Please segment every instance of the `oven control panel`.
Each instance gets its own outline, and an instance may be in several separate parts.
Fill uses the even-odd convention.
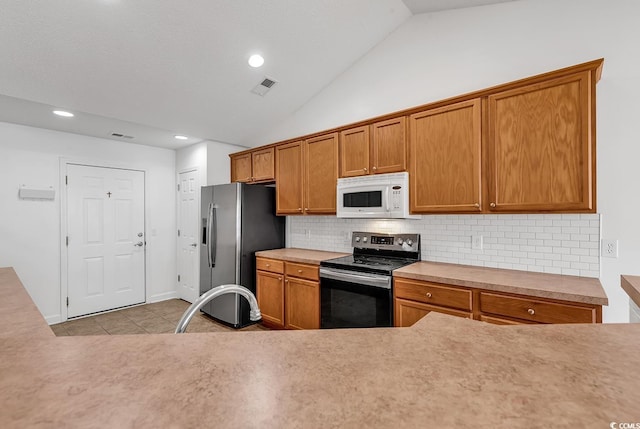
[[[352,246],[358,248],[379,249],[383,249],[401,251],[411,251],[416,252],[419,250],[420,234],[393,234],[366,232],[352,232]]]

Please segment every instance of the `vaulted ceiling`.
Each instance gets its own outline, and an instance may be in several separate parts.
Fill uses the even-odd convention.
[[[508,0],[191,0],[187,2],[175,0],[8,0],[2,2],[0,20],[0,121],[15,123],[168,148],[176,148],[205,140],[252,146],[252,136],[293,113],[414,14],[500,2]],[[250,91],[266,77],[277,82],[265,96],[259,96]],[[263,55],[266,61],[261,68],[250,68],[246,61],[254,52]],[[58,118],[50,113],[55,107],[75,113],[74,118]],[[182,141],[174,139],[177,133],[189,138]],[[131,137],[116,137],[113,133]]]

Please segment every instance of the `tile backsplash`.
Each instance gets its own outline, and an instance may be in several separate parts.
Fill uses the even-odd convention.
[[[426,215],[417,220],[341,219],[331,216],[287,216],[287,247],[294,247],[343,252],[352,252],[351,231],[396,233],[417,233],[421,235],[422,260],[529,271],[582,276],[599,278],[600,272],[600,214],[515,214],[511,215]],[[482,236],[482,250],[472,249],[472,236]]]

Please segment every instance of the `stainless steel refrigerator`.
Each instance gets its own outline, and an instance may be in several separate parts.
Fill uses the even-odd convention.
[[[275,216],[275,188],[262,185],[249,185],[241,183],[228,184],[202,187],[201,194],[201,210],[200,295],[218,285],[229,284],[240,284],[255,293],[255,251],[285,248],[285,217]],[[218,297],[203,307],[202,311],[212,317],[230,326],[237,328],[253,323],[249,319],[249,305],[244,298],[236,294],[227,294]]]

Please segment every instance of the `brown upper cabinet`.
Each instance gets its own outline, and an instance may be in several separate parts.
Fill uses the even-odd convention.
[[[600,78],[603,63],[600,59],[398,112],[301,138],[231,155],[232,181],[263,182],[272,180],[274,157],[278,214],[334,214],[336,210],[336,178],[396,172],[410,170],[410,213],[543,213],[548,212],[596,213],[595,85]]]
[[[595,211],[595,156],[594,105],[595,85],[590,71],[583,71],[572,75],[544,81],[492,94],[487,97],[488,111],[487,120],[488,124],[487,159],[489,168],[488,177],[488,198],[490,211],[575,211],[586,212]]]
[[[276,213],[279,215],[284,215],[303,214],[303,200],[304,196],[303,179],[303,148],[304,142],[300,141],[276,147]]]
[[[339,177],[348,177],[405,171],[407,163],[406,122],[406,117],[402,116],[368,125],[345,130],[340,133],[340,166]]]
[[[447,212],[480,212],[481,205],[481,99],[474,99],[438,108],[428,110],[411,115],[409,119],[410,175],[410,208],[412,213]]]
[[[237,155],[230,155],[231,161],[231,182],[242,182],[253,183],[274,181],[275,177],[275,159],[274,157],[275,151],[273,147],[255,149],[248,153],[244,153]]]
[[[338,133],[332,133],[306,140],[283,145],[276,148],[276,212],[280,215],[307,214],[336,214],[336,190],[338,170]]]

